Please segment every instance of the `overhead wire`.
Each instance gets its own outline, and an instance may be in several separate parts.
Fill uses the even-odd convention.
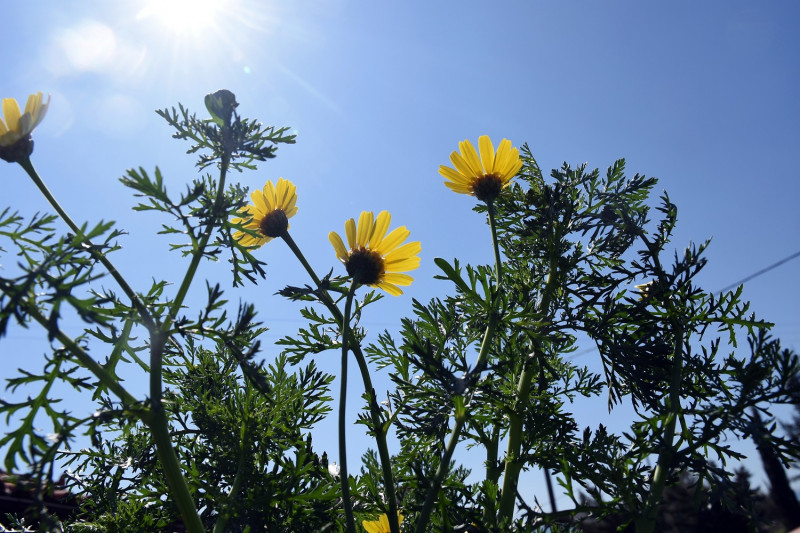
[[[800,250],[795,252],[772,264],[747,276],[746,277],[719,290],[718,292],[723,292],[743,284],[770,271],[787,262],[800,256]],[[568,357],[572,360],[580,356],[585,355],[597,350],[596,346],[591,348],[587,348]]]
[[[723,288],[718,292],[723,292],[738,286],[759,276],[795,258],[800,256],[800,250],[782,259],[777,262],[754,273],[734,283]]]

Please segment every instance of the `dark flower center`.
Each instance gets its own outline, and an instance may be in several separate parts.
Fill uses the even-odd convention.
[[[288,227],[288,219],[284,211],[280,209],[275,209],[264,216],[260,223],[259,228],[262,234],[268,237],[273,238],[281,237]]]
[[[11,163],[22,161],[28,158],[32,153],[34,144],[31,135],[28,135],[20,139],[10,146],[0,146],[0,158]]]
[[[357,283],[367,285],[372,285],[380,282],[385,272],[384,267],[384,261],[382,257],[378,252],[365,248],[361,248],[353,251],[346,263],[346,269],[348,273]]]
[[[476,178],[472,185],[472,192],[480,201],[487,202],[495,199],[500,193],[503,187],[503,182],[499,175],[495,174],[486,174]]]

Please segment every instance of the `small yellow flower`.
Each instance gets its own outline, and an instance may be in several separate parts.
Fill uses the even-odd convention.
[[[366,520],[362,521],[362,525],[367,533],[389,533],[390,529],[387,514],[382,514],[379,520],[375,521],[368,521]],[[402,523],[403,519],[402,513],[398,512],[398,523]]]
[[[297,201],[296,186],[287,180],[280,178],[275,186],[270,180],[265,185],[262,190],[252,191],[251,196],[253,203],[238,210],[241,216],[231,220],[231,224],[243,224],[244,228],[257,231],[258,235],[237,231],[233,236],[243,245],[249,247],[260,247],[274,238],[279,237],[289,228],[288,219],[294,216],[297,212],[296,201]]]
[[[380,212],[376,220],[372,212],[363,211],[359,217],[358,226],[352,218],[346,222],[345,227],[349,250],[345,246],[340,236],[335,232],[330,232],[329,239],[336,252],[337,258],[343,262],[349,275],[358,283],[382,289],[395,297],[403,293],[398,286],[408,286],[413,281],[412,277],[401,272],[417,269],[421,260],[417,255],[422,251],[420,242],[403,243],[411,233],[403,226],[395,229],[386,235],[392,216],[386,211]]]
[[[635,285],[635,288],[639,291],[641,295],[638,300],[640,301],[648,299],[657,296],[659,286],[656,280],[652,280],[643,284]]]
[[[17,101],[13,98],[5,98],[2,103],[4,118],[6,120],[0,120],[0,147],[9,147],[31,134],[35,127],[41,122],[45,115],[49,105],[50,97],[48,96],[47,102],[43,104],[43,94],[39,92],[29,96],[25,108],[25,112],[21,113]]]
[[[21,113],[17,101],[12,98],[3,98],[2,105],[4,120],[0,118],[0,159],[13,163],[26,161],[32,152],[34,145],[31,134],[35,127],[41,122],[45,115],[48,107],[50,98],[44,104],[42,93],[40,92],[29,96],[24,113]]]
[[[513,148],[509,140],[503,139],[500,143],[496,153],[490,138],[484,135],[479,138],[479,146],[480,156],[468,139],[458,144],[461,153],[454,151],[450,157],[455,169],[445,166],[440,166],[439,173],[448,180],[443,183],[450,189],[458,193],[476,196],[481,201],[488,202],[494,200],[499,194],[501,190],[507,186],[520,169],[522,165],[518,149]]]

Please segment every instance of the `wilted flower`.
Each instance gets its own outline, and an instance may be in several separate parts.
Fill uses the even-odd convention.
[[[417,255],[421,250],[420,242],[401,243],[411,234],[404,226],[397,228],[387,235],[387,231],[391,220],[391,215],[386,211],[380,212],[376,220],[372,212],[363,211],[359,218],[358,227],[352,218],[346,222],[345,227],[349,250],[345,246],[340,236],[335,232],[330,232],[329,237],[338,257],[344,264],[348,273],[357,283],[382,289],[394,296],[402,294],[402,290],[397,285],[408,286],[413,281],[412,277],[401,272],[417,269],[421,260]]]

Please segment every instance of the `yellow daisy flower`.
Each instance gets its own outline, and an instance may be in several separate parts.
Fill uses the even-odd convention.
[[[349,275],[358,283],[382,289],[395,297],[403,293],[399,286],[408,286],[413,281],[412,277],[401,272],[417,269],[421,260],[417,255],[422,251],[420,242],[403,243],[411,233],[403,226],[395,229],[386,235],[392,216],[386,211],[380,212],[376,220],[372,212],[363,211],[359,217],[358,226],[352,218],[345,223],[346,235],[350,250],[346,248],[340,236],[335,232],[330,232],[329,239],[336,252],[337,258],[343,262]]]
[[[503,139],[500,143],[496,153],[490,138],[484,135],[479,138],[479,146],[480,156],[468,139],[458,144],[461,153],[454,151],[450,157],[455,169],[445,166],[440,166],[439,173],[448,180],[443,183],[450,189],[458,193],[476,196],[481,201],[488,202],[494,200],[499,194],[501,190],[507,186],[520,169],[522,165],[518,149],[513,148],[509,140]]]
[[[362,521],[362,525],[367,533],[389,533],[390,529],[387,514],[382,514],[379,520],[375,521],[370,521],[366,520]],[[402,523],[403,519],[402,513],[398,512],[398,523]]]
[[[29,96],[26,104],[24,113],[21,113],[17,101],[13,98],[5,98],[2,102],[4,120],[0,120],[0,147],[9,147],[31,134],[35,127],[41,122],[45,115],[49,105],[50,97],[48,96],[47,102],[43,104],[43,94],[40,92]]]
[[[280,237],[289,228],[288,219],[294,216],[297,212],[296,201],[297,201],[296,186],[287,180],[280,178],[275,186],[270,180],[265,185],[262,190],[252,191],[251,196],[253,203],[238,210],[241,216],[231,220],[231,224],[243,224],[244,228],[257,231],[259,235],[254,235],[238,230],[233,236],[243,245],[249,247],[260,247],[274,238]]]

